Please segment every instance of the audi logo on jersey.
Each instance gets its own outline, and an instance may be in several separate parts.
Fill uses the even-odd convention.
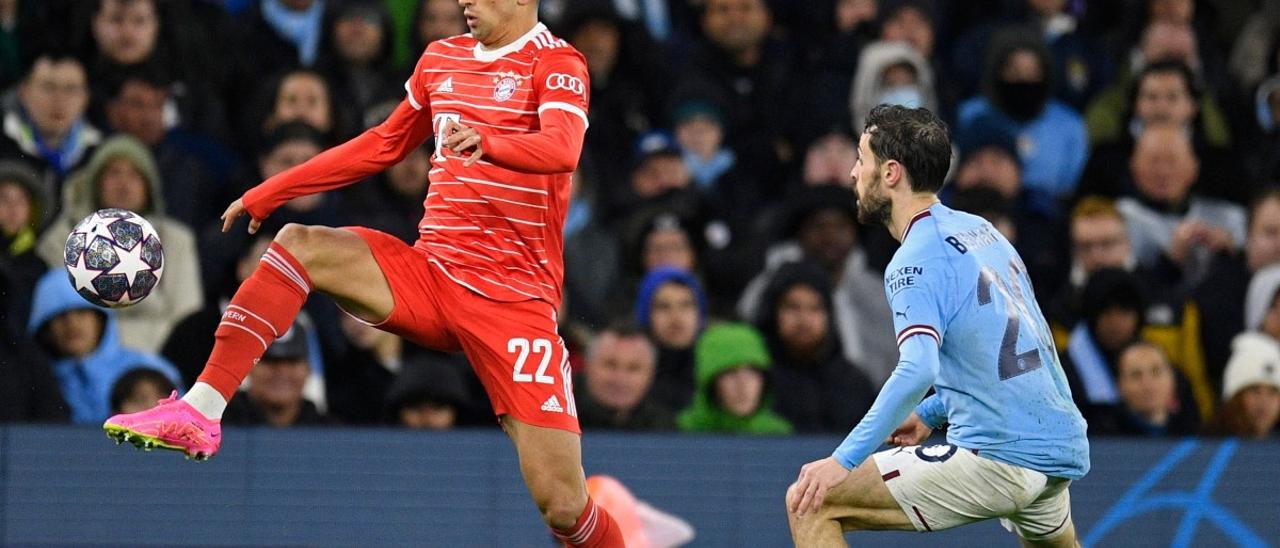
[[[546,85],[548,90],[564,89],[574,94],[583,95],[585,91],[585,85],[581,79],[564,73],[552,73],[547,77]]]

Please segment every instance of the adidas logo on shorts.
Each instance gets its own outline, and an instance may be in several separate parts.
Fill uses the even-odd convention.
[[[563,413],[564,411],[558,399],[555,395],[551,395],[541,406],[541,410],[547,412],[552,412]]]

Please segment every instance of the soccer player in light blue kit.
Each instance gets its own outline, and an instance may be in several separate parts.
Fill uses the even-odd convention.
[[[1022,261],[1010,243],[987,220],[942,206],[937,197],[950,163],[951,148],[947,127],[929,110],[882,105],[871,111],[859,144],[860,156],[852,171],[861,222],[883,222],[902,244],[885,272],[885,289],[894,315],[900,360],[868,413],[830,457],[806,464],[785,497],[793,538],[797,546],[844,546],[843,531],[855,530],[937,531],[996,517],[1027,546],[1077,546],[1067,486],[1090,469],[1086,423],[1074,405],[1047,324],[1038,307]],[[946,445],[916,446],[942,425],[949,425]],[[872,454],[884,442],[900,447]],[[937,393],[920,401],[932,385]]]

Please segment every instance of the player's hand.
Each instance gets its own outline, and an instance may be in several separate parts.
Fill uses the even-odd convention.
[[[901,447],[906,446],[918,445],[930,436],[932,429],[923,422],[914,411],[913,411],[905,421],[886,439],[885,443]]]
[[[475,129],[461,124],[453,120],[448,120],[445,129],[446,136],[441,145],[461,155],[469,150],[475,149],[472,153],[464,162],[464,167],[469,167],[481,158],[484,153],[482,143],[482,135]]]
[[[788,510],[797,516],[802,516],[811,510],[815,511],[821,507],[828,492],[841,483],[848,477],[851,471],[846,468],[832,457],[828,457],[802,466],[797,482],[797,496],[790,502]]]
[[[243,205],[242,199],[237,199],[230,204],[221,217],[223,222],[222,231],[224,233],[228,232],[230,228],[237,218],[247,213],[247,209]],[[250,215],[248,230],[248,234],[255,234],[260,227],[261,223]]]

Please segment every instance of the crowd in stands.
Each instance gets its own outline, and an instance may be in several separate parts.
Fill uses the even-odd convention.
[[[1204,434],[1276,439],[1280,421],[1280,0],[540,0],[541,20],[585,55],[590,72],[590,124],[565,227],[566,292],[559,317],[575,374],[576,403],[584,429],[777,435],[848,432],[861,418],[896,365],[897,349],[882,274],[897,244],[883,227],[859,224],[849,178],[867,110],[882,102],[934,108],[953,130],[954,155],[943,201],[988,219],[1019,251],[1054,337],[1071,392],[1095,435],[1158,436]],[[252,273],[272,236],[287,223],[368,226],[414,242],[429,186],[430,142],[385,173],[338,191],[294,199],[266,220],[260,233],[221,232],[220,214],[241,192],[380,122],[404,97],[404,83],[427,42],[468,31],[456,0],[0,0],[0,422],[101,423],[110,413],[136,411],[194,383],[213,344],[213,332],[237,285]],[[227,425],[387,425],[431,429],[494,425],[489,402],[464,357],[427,350],[351,319],[326,297],[313,294],[293,327],[270,347],[226,412]],[[138,211],[156,227],[166,250],[163,280],[142,304],[119,310],[100,309],[80,298],[66,280],[62,245],[71,227],[96,208]]]

